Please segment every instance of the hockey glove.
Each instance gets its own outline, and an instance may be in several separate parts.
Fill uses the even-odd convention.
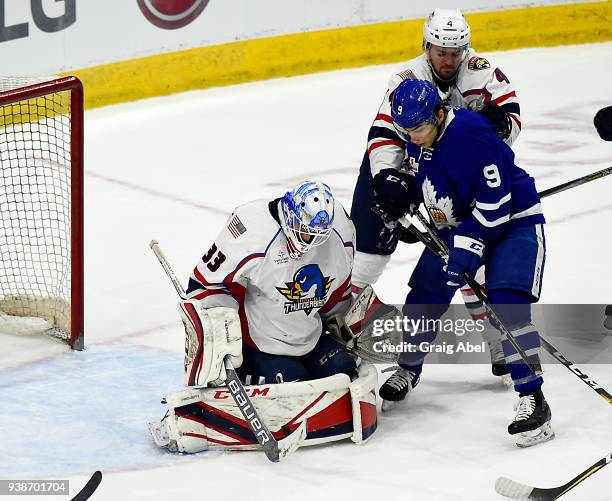
[[[373,211],[378,214],[385,223],[396,221],[407,214],[411,209],[412,204],[409,197],[410,190],[413,179],[410,175],[400,172],[395,169],[382,169],[373,179],[374,198],[373,199]]]
[[[467,274],[473,278],[481,263],[485,246],[481,241],[465,236],[459,235],[455,235],[453,241],[453,246],[450,251],[446,272],[447,276],[447,286],[455,289],[461,286],[465,283],[464,275]]]
[[[485,104],[483,108],[478,111],[481,114],[490,122],[498,135],[503,140],[507,139],[511,134],[512,126],[510,117],[506,111],[495,103],[491,101]]]

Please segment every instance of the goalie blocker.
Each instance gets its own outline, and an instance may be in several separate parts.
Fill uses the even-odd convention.
[[[277,440],[281,440],[299,428],[302,422],[306,422],[306,435],[300,446],[317,445],[349,438],[360,445],[371,437],[377,426],[376,396],[377,372],[373,365],[364,362],[359,368],[357,378],[353,381],[345,374],[336,374],[327,378],[291,383],[244,386],[262,419]],[[195,453],[209,449],[256,450],[261,448],[226,387],[189,389],[171,395],[165,400],[169,408],[164,418],[158,423],[150,423],[149,428],[156,444],[173,452]]]

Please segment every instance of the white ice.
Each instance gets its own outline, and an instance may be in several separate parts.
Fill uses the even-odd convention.
[[[504,475],[542,487],[560,485],[610,451],[612,408],[562,366],[547,365],[545,391],[552,409],[556,440],[529,449],[519,450],[505,430],[513,415],[514,392],[504,390],[483,365],[426,365],[421,385],[405,405],[379,418],[379,427],[370,442],[360,448],[350,442],[301,450],[277,465],[269,464],[261,453],[202,453],[192,456],[175,456],[155,448],[146,431],[146,421],[162,417],[161,397],[181,387],[183,335],[176,311],[174,291],[147,244],[157,238],[179,276],[185,278],[215,236],[233,207],[250,199],[277,197],[298,180],[315,177],[327,180],[348,209],[368,130],[395,64],[212,89],[104,108],[86,112],[86,352],[74,353],[53,340],[1,336],[0,375],[2,450],[0,469],[2,478],[71,478],[73,496],[94,470],[101,469],[105,476],[93,500],[308,499],[383,499],[479,501],[500,499],[493,490],[495,478]],[[612,165],[612,144],[599,140],[591,121],[596,110],[611,103],[612,43],[579,46],[520,50],[490,55],[518,88],[524,129],[516,145],[518,163],[529,171],[542,189]],[[542,303],[612,303],[610,262],[612,201],[612,177],[545,199],[548,251]],[[400,247],[376,288],[383,301],[403,302],[408,277],[420,250],[417,245]],[[612,482],[612,470],[600,472],[563,498],[569,500],[608,500]],[[584,370],[605,387],[612,388],[612,374],[603,355]]]

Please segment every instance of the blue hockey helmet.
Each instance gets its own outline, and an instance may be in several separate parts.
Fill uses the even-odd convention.
[[[280,219],[281,227],[288,241],[289,251],[292,257],[299,257],[312,248],[322,244],[328,239],[331,233],[334,219],[334,197],[328,185],[317,181],[306,181],[301,183],[291,191],[287,192],[280,202]]]
[[[425,80],[419,80],[409,79],[403,81],[395,90],[393,94],[391,114],[395,127],[406,136],[407,132],[406,129],[411,129],[416,127],[425,122],[437,123],[436,114],[441,105],[441,99],[437,89],[433,83]]]

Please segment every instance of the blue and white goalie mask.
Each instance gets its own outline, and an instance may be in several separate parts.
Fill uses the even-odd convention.
[[[307,181],[298,185],[294,190],[287,192],[280,202],[280,219],[282,230],[287,238],[290,255],[295,258],[304,254],[310,249],[324,243],[329,237],[332,231],[334,216],[334,198],[330,188],[324,183],[312,181]]]

